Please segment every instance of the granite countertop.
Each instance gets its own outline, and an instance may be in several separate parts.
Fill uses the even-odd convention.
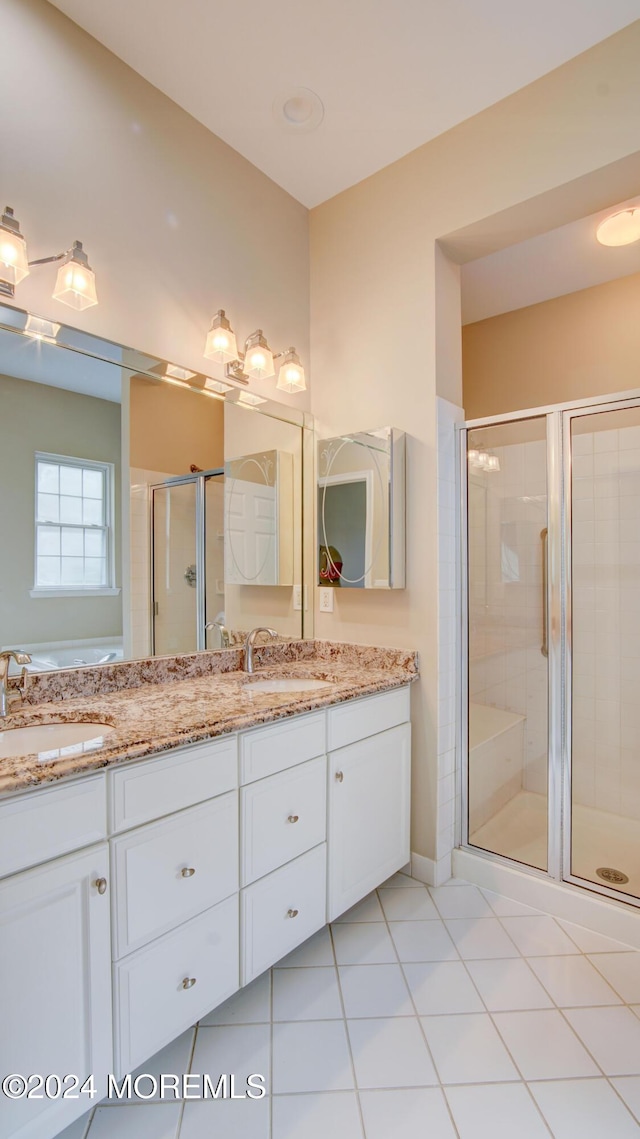
[[[248,674],[239,670],[240,654],[234,649],[188,656],[68,671],[42,677],[30,695],[30,704],[17,707],[1,724],[0,730],[44,724],[72,722],[97,722],[114,728],[104,739],[104,744],[85,751],[72,751],[54,759],[34,755],[0,758],[0,795],[20,791],[161,753],[169,749],[322,708],[356,697],[370,695],[410,683],[418,674],[417,653],[323,642],[293,642],[286,646],[272,645],[256,650],[256,673],[253,678],[307,677],[329,681],[329,687],[310,691],[275,693],[254,691]]]

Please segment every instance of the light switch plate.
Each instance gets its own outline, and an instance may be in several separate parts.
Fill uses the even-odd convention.
[[[301,585],[293,585],[293,607],[294,611],[298,611],[302,610],[302,599],[303,589]]]
[[[334,589],[331,587],[321,587],[319,590],[319,612],[332,613],[334,610]]]

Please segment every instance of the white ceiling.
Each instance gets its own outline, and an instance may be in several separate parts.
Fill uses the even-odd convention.
[[[305,205],[314,206],[529,83],[640,17],[640,0],[382,0],[53,0],[51,2]],[[325,105],[324,121],[314,133],[296,133],[276,124],[272,112],[273,101],[300,86],[314,90]]]
[[[640,206],[640,196],[592,215],[463,265],[461,270],[462,324],[468,324],[640,272],[640,242],[617,248],[601,246],[595,236],[598,224],[607,216],[628,206]]]

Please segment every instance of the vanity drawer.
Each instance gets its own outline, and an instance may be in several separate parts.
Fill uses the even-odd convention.
[[[101,774],[51,788],[34,789],[23,795],[0,803],[0,878],[104,839],[107,832],[106,789],[105,776]]]
[[[270,967],[325,924],[326,918],[326,845],[324,843],[241,891],[242,937],[242,985],[246,984]]]
[[[236,991],[239,986],[239,963],[238,896],[234,895],[205,913],[114,966],[116,1064],[119,1076],[131,1071]],[[195,981],[185,989],[183,981]]]
[[[206,909],[238,890],[238,793],[234,791],[198,806],[178,813],[156,823],[147,825],[114,840],[112,844],[112,875],[115,883],[114,956],[119,958]]]
[[[381,732],[410,720],[410,696],[409,685],[385,693],[348,702],[328,709],[327,718],[328,750],[332,751]]]
[[[241,885],[247,885],[324,841],[326,837],[326,757],[322,756],[273,776],[241,788]]]
[[[240,783],[245,784],[263,778],[325,753],[325,718],[324,711],[277,722],[240,735]]]
[[[110,772],[110,820],[112,832],[122,831],[222,794],[237,787],[237,737],[233,735],[174,750],[164,755]]]

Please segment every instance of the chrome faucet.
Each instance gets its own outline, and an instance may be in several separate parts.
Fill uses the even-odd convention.
[[[230,633],[227,627],[220,621],[216,620],[217,621],[208,622],[205,626],[205,635],[210,629],[218,628],[221,641],[221,647],[226,648],[230,647],[231,638],[230,637]]]
[[[22,650],[5,650],[0,652],[0,718],[6,717],[8,713],[9,701],[9,685],[8,678],[9,664],[12,659],[18,664],[23,666],[31,663],[31,656]],[[23,669],[22,682],[19,686],[21,697],[24,698],[27,682],[27,676],[26,669]]]
[[[272,638],[276,638],[278,635],[277,631],[266,627],[257,627],[250,631],[246,638],[244,650],[244,670],[249,674],[254,673],[253,654],[256,638],[260,633],[265,634]]]

